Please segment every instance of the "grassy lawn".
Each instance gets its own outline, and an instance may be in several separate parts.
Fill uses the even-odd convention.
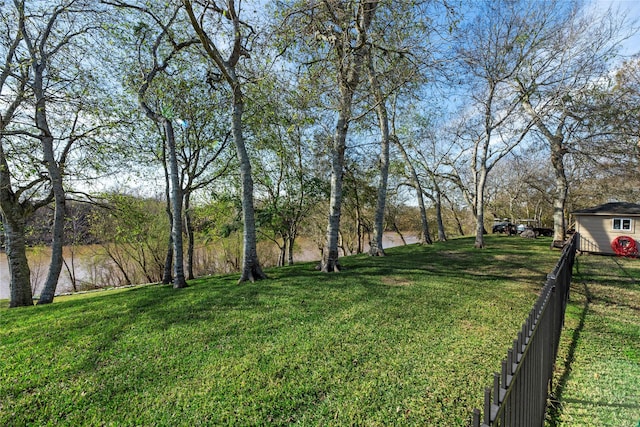
[[[574,276],[574,282],[559,354],[555,393],[560,401],[551,412],[550,426],[597,426],[630,427],[640,426],[640,260],[584,255],[577,259],[578,271]]]
[[[169,286],[153,285],[57,298],[53,305],[18,309],[0,308],[0,425],[132,425],[270,425],[465,426],[473,407],[481,407],[484,389],[530,309],[545,278],[559,257],[559,251],[548,251],[550,239],[531,240],[488,235],[488,249],[472,250],[473,239],[465,238],[423,247],[415,245],[393,248],[384,259],[361,256],[343,258],[344,272],[326,275],[315,271],[311,263],[267,271],[271,280],[237,286],[237,275],[219,276],[194,281],[184,290],[174,290]],[[612,341],[606,351],[618,355],[617,374],[624,365],[638,376],[638,342],[625,317],[639,306],[625,298],[607,331],[624,335],[626,353],[615,353]],[[595,306],[610,307],[611,303],[600,299],[591,301],[590,314],[596,317]],[[572,317],[580,316],[581,304],[572,305]],[[572,376],[562,397],[581,396],[570,393]],[[595,284],[588,286],[593,295],[601,295]],[[638,395],[636,384],[624,390]],[[599,402],[601,397],[576,398]],[[610,374],[601,369],[601,380]]]

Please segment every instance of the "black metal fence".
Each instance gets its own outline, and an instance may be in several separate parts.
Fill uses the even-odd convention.
[[[501,373],[495,373],[493,387],[485,389],[485,395],[482,424],[480,411],[476,408],[473,412],[472,427],[502,426],[523,427],[534,426],[539,427],[544,425],[547,399],[550,388],[569,293],[577,242],[580,236],[576,233],[564,248],[561,257],[553,271],[549,274],[539,297],[508,352],[506,359],[503,359]]]

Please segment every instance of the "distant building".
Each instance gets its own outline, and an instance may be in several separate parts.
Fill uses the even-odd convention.
[[[580,235],[578,251],[608,254],[614,254],[611,244],[617,237],[624,236],[632,237],[640,247],[640,228],[638,222],[640,218],[640,204],[620,202],[612,202],[589,208],[578,210],[573,212],[575,219],[575,229]]]

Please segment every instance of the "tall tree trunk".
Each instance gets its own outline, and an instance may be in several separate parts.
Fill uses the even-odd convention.
[[[357,186],[357,184],[354,189],[355,210],[356,216],[355,220],[356,232],[356,253],[359,254],[363,252],[363,235],[362,231],[363,227],[362,220],[362,215],[359,196]]]
[[[3,221],[6,253],[10,276],[10,307],[20,307],[33,305],[33,297],[30,280],[30,271],[26,255],[25,232],[25,218],[23,212],[15,212],[16,208],[11,208],[3,202]]]
[[[170,284],[173,280],[173,240],[172,235],[170,232],[167,243],[167,248],[165,256],[165,260],[163,269],[162,282],[164,284]],[[170,231],[173,227],[173,217],[171,213],[171,203],[169,198],[167,196],[167,212],[169,220],[170,226]]]
[[[399,148],[403,159],[409,168],[411,175],[411,177],[418,201],[420,211],[421,225],[421,231],[419,239],[420,244],[432,244],[426,213],[422,188],[418,175],[404,147],[395,134],[392,138],[393,140]]]
[[[4,111],[0,111],[0,216],[3,226],[5,248],[8,264],[10,279],[9,285],[10,293],[9,307],[33,306],[33,292],[31,286],[30,271],[26,255],[25,226],[26,220],[37,207],[29,201],[20,202],[20,194],[16,194],[12,188],[12,176],[4,149],[4,143],[2,133],[7,127],[22,104],[26,96],[27,78],[28,67],[23,67],[23,64],[18,66],[22,69],[22,75],[17,86],[12,89],[13,101],[8,97],[3,100]],[[5,84],[10,76],[17,71],[11,65],[19,65],[14,56],[24,36],[25,24],[24,4],[20,3],[20,11],[17,25],[20,31],[16,31],[12,43],[5,47],[6,57],[5,66],[0,73],[0,93],[4,92]]]
[[[182,209],[183,203],[182,190],[179,178],[178,164],[176,150],[175,136],[171,120],[163,118],[162,123],[165,133],[168,151],[169,171],[170,182],[171,186],[170,191],[170,197],[172,209],[172,215],[173,219],[171,229],[171,235],[173,242],[173,260],[174,266],[173,271],[174,272],[173,285],[174,289],[183,288],[187,286],[184,273],[184,259],[182,227]]]
[[[62,186],[62,180],[57,166],[50,167],[48,166],[51,182],[59,180],[59,182],[53,184],[54,199],[55,203],[54,218],[52,230],[51,260],[46,280],[42,291],[38,300],[38,305],[52,303],[54,298],[63,264],[64,226],[66,208],[65,210],[65,192]],[[55,175],[51,173],[54,168],[57,172]]]
[[[342,202],[342,193],[344,166],[344,159],[346,144],[346,137],[348,129],[348,122],[351,112],[351,97],[345,93],[342,98],[341,107],[337,123],[332,150],[331,163],[331,182],[329,214],[326,236],[326,242],[321,263],[321,271],[326,272],[336,272],[340,271],[338,248],[339,232]]]
[[[442,215],[442,197],[440,188],[436,185],[436,198],[435,203],[436,213],[436,217],[438,229],[438,241],[442,242],[447,241],[447,238]]]
[[[555,190],[553,200],[553,208],[554,234],[552,246],[562,246],[565,240],[566,228],[564,213],[568,191],[568,182],[566,176],[564,165],[564,156],[566,152],[561,141],[557,138],[553,138],[550,145],[551,149],[551,162],[554,170],[555,180]]]
[[[243,231],[243,254],[241,274],[239,282],[250,281],[252,282],[266,278],[259,263],[257,252],[257,241],[253,192],[253,184],[252,171],[249,157],[246,148],[242,128],[242,118],[244,110],[244,104],[243,95],[238,84],[235,85],[234,92],[232,118],[232,130],[238,158],[240,165],[240,171],[242,187],[242,209],[244,230]],[[234,73],[232,73],[235,80],[238,81]]]
[[[138,91],[138,102],[141,109],[149,119],[153,121],[164,135],[164,141],[162,151],[165,176],[165,193],[167,197],[167,212],[169,217],[171,230],[163,275],[163,283],[167,284],[171,282],[170,277],[172,270],[173,272],[173,288],[183,288],[187,286],[184,274],[182,227],[182,190],[180,182],[176,149],[175,135],[172,123],[170,119],[154,111],[145,101],[146,92],[157,73],[167,67],[166,61],[163,65],[155,67],[145,75],[145,79]],[[175,46],[173,54],[179,50],[179,46]],[[171,268],[173,263],[173,270]]]
[[[170,186],[169,179],[169,172],[167,166],[166,144],[162,143],[162,160],[165,176],[165,195],[166,205],[165,209],[169,223],[169,230],[173,230],[173,216],[171,208]],[[172,235],[170,232],[169,234],[163,269],[162,282],[164,284],[170,284],[173,280],[173,242]]]
[[[478,176],[476,183],[475,208],[476,228],[476,233],[474,247],[477,248],[484,248],[485,244],[484,235],[485,231],[484,222],[484,193],[486,185],[486,179],[487,173],[485,167],[481,167]]]
[[[290,235],[288,238],[288,257],[287,264],[290,265],[294,265],[294,258],[293,253],[294,249],[295,237]]]
[[[184,210],[186,232],[188,240],[187,255],[187,276],[190,281],[195,278],[193,269],[194,259],[194,248],[195,242],[194,233],[191,215],[190,204],[190,198],[191,192],[189,192],[184,195],[185,212]]]
[[[283,243],[282,245],[278,245],[279,249],[279,253],[277,266],[282,268],[285,264],[287,249],[288,240],[286,236],[283,236]]]
[[[257,252],[257,241],[253,193],[253,181],[250,160],[248,155],[242,130],[242,119],[244,111],[244,102],[242,90],[242,84],[236,73],[236,66],[239,60],[246,52],[242,45],[243,40],[242,31],[243,25],[235,8],[235,2],[227,2],[228,8],[224,16],[231,21],[234,28],[233,48],[228,60],[224,60],[216,45],[206,33],[201,25],[204,20],[196,18],[191,1],[182,0],[190,21],[207,55],[215,65],[222,75],[232,91],[232,112],[231,119],[232,131],[238,160],[240,164],[240,170],[242,190],[243,238],[243,254],[241,274],[239,282],[260,280],[267,278],[259,263]]]
[[[320,266],[323,272],[336,272],[341,270],[338,260],[338,242],[342,200],[342,190],[346,141],[351,112],[354,93],[359,84],[363,63],[365,61],[367,32],[375,13],[377,6],[377,1],[361,0],[357,8],[357,15],[355,49],[352,45],[352,41],[343,39],[335,45],[339,71],[337,82],[340,94],[340,105],[331,154],[331,185],[329,215],[326,236],[326,242]]]
[[[420,194],[421,194],[418,198],[419,207],[421,223],[422,227],[421,226],[420,244],[432,244],[433,242],[431,238],[428,223],[426,212],[426,206],[425,208],[424,198],[421,192],[421,186],[420,189]]]
[[[567,151],[564,145],[564,133],[563,133],[565,122],[568,116],[566,112],[562,114],[558,125],[554,134],[542,120],[525,96],[522,102],[525,111],[529,114],[537,128],[538,128],[548,141],[551,153],[551,161],[554,172],[556,189],[554,193],[553,204],[554,233],[552,247],[557,246],[563,246],[566,233],[566,226],[564,212],[568,191],[568,184],[564,164],[564,157]]]
[[[5,247],[10,276],[10,298],[9,307],[16,307],[33,305],[33,297],[30,280],[30,271],[26,254],[25,229],[26,218],[32,213],[32,207],[25,201],[22,205],[13,191],[10,171],[0,136],[0,211],[3,225],[5,240]]]
[[[390,141],[389,122],[385,99],[384,98],[376,74],[370,49],[367,49],[367,60],[369,81],[376,105],[376,111],[381,136],[380,155],[380,176],[377,191],[377,200],[374,225],[374,231],[370,246],[369,255],[374,256],[384,256],[385,254],[383,247],[384,219],[386,204],[389,167],[389,149]]]
[[[35,117],[36,125],[41,134],[40,138],[42,147],[44,161],[49,175],[49,179],[53,192],[55,205],[52,232],[51,261],[44,287],[37,304],[47,304],[53,301],[63,264],[64,224],[66,211],[65,206],[66,196],[62,181],[62,174],[54,153],[54,139],[49,129],[47,118],[47,110],[43,85],[43,75],[46,64],[41,63],[34,66],[34,95],[36,99]]]

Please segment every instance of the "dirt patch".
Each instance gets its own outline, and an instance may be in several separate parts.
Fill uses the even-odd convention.
[[[389,286],[400,286],[400,287],[413,285],[414,282],[406,279],[406,278],[389,277],[387,276],[382,278],[382,283]]]

